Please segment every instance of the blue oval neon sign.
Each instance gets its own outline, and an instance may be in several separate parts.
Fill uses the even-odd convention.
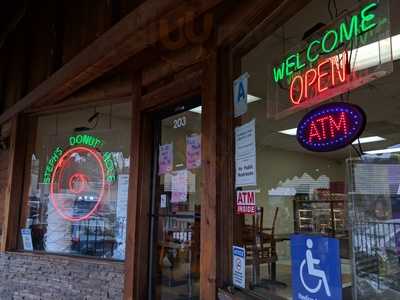
[[[345,147],[350,144],[360,136],[365,128],[366,120],[366,116],[363,110],[358,106],[342,102],[335,102],[320,106],[307,113],[299,123],[297,130],[297,140],[305,149],[316,152],[325,152],[337,150]]]

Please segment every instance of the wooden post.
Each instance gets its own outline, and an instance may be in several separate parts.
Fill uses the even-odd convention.
[[[218,50],[218,94],[217,109],[219,118],[217,131],[218,133],[217,157],[222,158],[217,160],[218,168],[218,177],[217,228],[217,284],[218,288],[222,288],[231,284],[232,247],[233,243],[235,190],[234,185],[234,140],[233,105],[232,96],[233,90],[232,85],[233,81],[232,66],[232,55],[231,48],[228,46]]]
[[[12,125],[10,141],[10,150],[7,185],[5,190],[4,219],[2,241],[0,250],[3,252],[7,250],[12,250],[16,249],[18,245],[20,206],[22,198],[25,163],[26,143],[28,132],[26,129],[26,119],[20,116],[17,116],[12,119]]]
[[[216,155],[217,151],[217,55],[212,48],[208,61],[205,64],[202,81],[202,104],[203,108],[202,129],[202,138],[203,184],[201,206],[201,234],[200,281],[200,299],[207,300],[211,300],[216,299],[216,279],[217,243],[217,230],[216,226],[217,218],[217,201],[219,201],[217,194],[217,159]]]
[[[127,236],[126,239],[125,262],[124,299],[128,300],[135,299],[134,296],[135,268],[137,263],[136,258],[136,250],[137,236],[136,232],[137,228],[137,220],[140,202],[139,183],[139,175],[140,171],[139,166],[140,144],[141,118],[139,107],[141,99],[141,73],[135,76],[132,81],[132,99],[131,106],[132,116],[131,133],[130,156],[130,161],[128,199],[127,226],[126,231]]]

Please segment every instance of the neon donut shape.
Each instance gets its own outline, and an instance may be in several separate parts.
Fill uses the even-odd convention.
[[[92,149],[85,147],[80,146],[80,147],[71,148],[62,155],[58,161],[53,171],[50,184],[50,199],[54,207],[59,215],[66,220],[73,222],[81,221],[89,219],[95,212],[98,208],[102,200],[104,195],[105,185],[105,173],[104,168],[103,161],[101,157],[97,152]],[[55,176],[58,169],[62,169],[62,165],[65,158],[72,152],[77,152],[75,151],[87,152],[93,155],[97,161],[100,168],[101,178],[101,187],[97,202],[90,212],[85,215],[81,217],[76,218],[66,215],[59,207],[54,195]]]
[[[85,174],[81,173],[76,173],[72,175],[71,175],[68,181],[68,190],[76,194],[79,194],[84,191],[85,187],[87,183],[87,177]],[[78,188],[74,187],[74,180],[78,180],[79,184]]]

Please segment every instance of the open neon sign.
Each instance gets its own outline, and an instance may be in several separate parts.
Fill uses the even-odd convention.
[[[50,190],[49,197],[57,213],[64,219],[72,222],[86,220],[92,217],[99,207],[102,201],[107,187],[116,180],[116,173],[112,156],[110,152],[101,153],[99,149],[104,143],[101,139],[90,135],[78,135],[69,137],[69,148],[64,151],[61,147],[57,147],[53,152],[45,168],[43,182],[50,185]]]
[[[365,114],[361,108],[355,105],[341,102],[336,102],[320,106],[307,113],[299,123],[297,130],[297,140],[302,146],[308,150],[316,152],[325,152],[337,150],[350,144],[359,137],[365,128],[366,118]]]
[[[334,28],[328,30],[323,33],[320,38],[310,41],[304,51],[289,54],[281,63],[278,67],[273,67],[273,77],[275,82],[279,82],[285,78],[291,79],[293,73],[303,70],[308,66],[313,65],[319,60],[320,56],[332,53],[338,49],[343,43],[351,41],[355,37],[361,35],[373,29],[377,26],[376,16],[373,11],[378,8],[378,3],[374,2],[370,2],[360,9],[357,14],[350,16],[350,21],[343,21]]]
[[[296,105],[312,97],[325,96],[328,95],[321,95],[329,93],[329,89],[340,85],[346,82],[349,77],[348,55],[345,51],[342,55],[338,55],[321,61],[316,67],[308,70],[303,74],[294,76],[290,84],[289,91],[289,97],[292,103]]]
[[[388,9],[388,1],[367,1],[363,0],[356,8],[341,16],[330,24],[325,26],[320,32],[314,33],[312,37],[303,42],[272,67],[272,72],[271,101],[277,102],[276,106],[271,105],[269,110],[279,118],[283,117],[300,109],[306,108],[336,96],[350,91],[371,81],[389,74],[393,70]],[[285,95],[289,100],[287,104],[281,102],[281,96]]]

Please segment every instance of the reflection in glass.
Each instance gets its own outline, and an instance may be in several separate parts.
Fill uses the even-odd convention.
[[[176,299],[199,299],[200,244],[201,170],[201,107],[196,108],[161,120],[161,133],[158,151],[156,190],[154,204],[153,231],[154,243],[153,250],[155,258],[153,280],[155,299],[169,300]]]
[[[95,114],[96,122],[92,129],[85,126],[94,110],[85,110],[57,115],[46,116],[38,118],[37,140],[31,163],[31,178],[25,228],[30,230],[34,251],[42,251],[54,253],[95,256],[96,257],[123,260],[125,256],[126,219],[129,173],[129,150],[130,114],[129,104],[113,105],[112,111],[109,107],[98,107]]]

